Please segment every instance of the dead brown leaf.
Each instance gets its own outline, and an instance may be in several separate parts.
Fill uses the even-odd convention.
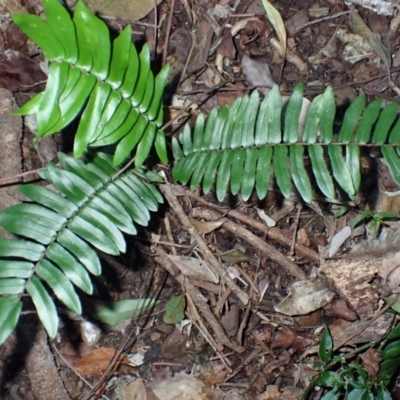
[[[288,348],[300,349],[304,348],[302,341],[296,334],[291,331],[286,329],[282,329],[275,332],[274,336],[273,336],[271,344],[271,348],[277,348],[290,349]]]
[[[88,376],[100,376],[108,367],[111,361],[114,356],[116,351],[114,348],[100,347],[85,355],[81,358],[75,367],[76,370],[83,375]],[[127,358],[122,354],[117,362],[127,362]]]
[[[162,344],[161,349],[161,353],[164,358],[171,359],[182,356],[186,351],[186,345],[188,338],[187,334],[182,334],[179,329],[176,328],[166,339]]]
[[[190,222],[191,222],[198,232],[202,233],[203,234],[208,234],[219,228],[226,220],[226,218],[221,218],[220,220],[214,221],[200,221],[194,218],[190,217],[189,218]]]
[[[370,374],[372,381],[376,381],[379,371],[380,363],[382,360],[382,358],[380,353],[377,349],[373,348],[369,348],[366,352],[363,357],[363,364],[367,372]]]
[[[324,307],[327,316],[338,318],[340,318],[347,321],[354,321],[358,319],[358,317],[355,311],[351,310],[347,304],[343,299],[336,299],[331,303]]]

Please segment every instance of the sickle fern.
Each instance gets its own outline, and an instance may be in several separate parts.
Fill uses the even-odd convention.
[[[292,182],[305,202],[312,202],[312,185],[305,166],[306,155],[310,160],[316,184],[324,195],[331,199],[335,198],[335,188],[331,174],[344,191],[350,196],[354,196],[358,191],[361,179],[360,166],[360,146],[379,146],[395,181],[400,185],[400,121],[398,117],[398,103],[392,103],[381,110],[381,100],[375,100],[365,108],[365,96],[358,96],[346,111],[339,133],[334,135],[333,125],[336,109],[334,95],[331,88],[315,98],[308,109],[303,134],[299,129],[299,118],[303,101],[303,86],[298,83],[283,112],[282,97],[276,85],[260,104],[257,90],[252,95],[237,99],[230,108],[225,106],[218,112],[214,108],[206,120],[203,114],[198,115],[193,134],[188,124],[178,139],[173,138],[172,144],[173,154],[176,162],[173,168],[173,178],[184,185],[189,182],[192,190],[201,184],[206,194],[215,182],[217,198],[222,201],[226,194],[229,184],[231,193],[235,195],[240,192],[243,198],[247,200],[255,188],[260,200],[267,195],[272,169],[279,189],[285,197],[289,197],[292,189]]]
[[[159,202],[164,200],[154,185],[143,180],[143,173],[139,169],[134,173],[128,172],[112,178],[119,171],[112,163],[111,156],[99,152],[87,162],[60,153],[59,157],[63,170],[50,163],[40,175],[54,186],[61,194],[42,186],[31,184],[24,185],[19,190],[33,202],[14,205],[0,214],[0,224],[8,231],[26,239],[0,239],[0,326],[0,345],[14,329],[18,321],[22,307],[21,297],[25,292],[31,297],[41,321],[52,339],[56,335],[58,324],[56,307],[48,291],[50,287],[57,298],[75,313],[81,314],[81,305],[74,286],[88,294],[92,294],[92,286],[89,274],[99,275],[101,271],[99,259],[92,247],[114,256],[125,251],[125,242],[122,232],[136,234],[135,223],[146,226],[150,217],[149,211],[157,211]]]
[[[81,306],[75,287],[89,294],[93,291],[89,274],[100,274],[100,263],[94,248],[115,256],[126,249],[122,233],[136,234],[135,223],[147,226],[150,211],[156,211],[163,197],[140,169],[118,174],[118,166],[134,149],[136,169],[145,162],[153,145],[161,160],[167,162],[165,135],[159,128],[163,119],[162,98],[169,67],[164,67],[155,78],[150,69],[149,48],[145,45],[139,55],[131,42],[131,31],[129,26],[111,43],[106,25],[92,14],[79,0],[72,18],[57,0],[43,0],[46,22],[35,15],[15,15],[14,20],[29,37],[39,45],[50,64],[46,88],[15,113],[16,115],[37,114],[38,138],[57,132],[82,113],[74,144],[74,158],[60,153],[61,170],[51,163],[40,175],[56,188],[57,192],[44,187],[30,184],[21,187],[21,192],[33,202],[16,205],[0,213],[0,226],[24,239],[0,239],[0,344],[9,336],[17,324],[22,308],[21,296],[26,293],[30,296],[50,337],[55,337],[58,324],[57,311],[49,290],[72,311],[80,314]],[[400,125],[397,102],[382,108],[379,99],[366,106],[364,96],[358,97],[347,110],[340,131],[335,134],[333,126],[336,110],[332,88],[314,99],[307,110],[304,129],[298,129],[303,99],[303,88],[298,84],[285,107],[278,88],[274,87],[261,103],[257,92],[236,100],[231,107],[223,107],[219,112],[214,108],[207,119],[200,113],[193,131],[187,125],[178,139],[173,138],[172,147],[175,163],[172,171],[175,180],[194,188],[200,185],[206,193],[215,185],[218,199],[223,200],[229,186],[232,194],[241,193],[246,200],[255,189],[260,199],[266,196],[272,172],[283,195],[289,198],[293,185],[307,203],[312,199],[312,184],[305,165],[308,158],[317,188],[329,198],[335,198],[334,179],[349,196],[354,196],[360,185],[360,147],[365,146],[379,146],[395,181],[400,184]],[[89,147],[103,146],[117,143],[114,157],[98,153],[79,160]]]
[[[47,85],[45,91],[37,95],[15,113],[16,115],[37,114],[38,138],[52,134],[67,126],[79,113],[83,111],[75,138],[74,147],[74,157],[80,157],[88,146],[104,146],[118,143],[114,157],[114,164],[118,165],[136,148],[135,166],[140,168],[147,157],[154,142],[161,161],[167,162],[164,133],[159,129],[163,119],[162,97],[168,74],[168,66],[164,67],[155,78],[150,68],[150,55],[149,48],[146,44],[139,55],[131,41],[131,28],[129,24],[111,44],[108,28],[105,23],[90,12],[81,0],[78,1],[72,20],[66,9],[56,0],[43,0],[46,21],[35,15],[13,15],[14,22],[42,49],[44,55],[50,62]]]

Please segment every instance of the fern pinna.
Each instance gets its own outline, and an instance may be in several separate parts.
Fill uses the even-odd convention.
[[[114,164],[118,166],[136,148],[135,166],[140,167],[146,159],[154,143],[159,157],[163,162],[167,162],[164,133],[159,129],[163,120],[162,96],[167,79],[169,69],[166,65],[155,78],[150,68],[150,54],[148,45],[144,45],[139,56],[131,40],[131,28],[129,24],[111,44],[108,28],[105,23],[90,12],[81,0],[77,3],[72,20],[66,9],[56,0],[43,0],[46,21],[35,15],[13,15],[14,22],[42,49],[44,55],[50,62],[46,90],[37,95],[15,113],[16,115],[37,114],[38,138],[55,133],[65,127],[83,110],[74,144],[74,156],[78,157],[82,155],[88,146],[104,146],[118,143],[114,157]]]
[[[400,122],[397,102],[381,108],[381,100],[375,100],[365,107],[365,96],[358,96],[347,109],[338,135],[334,134],[334,122],[336,107],[333,91],[329,86],[325,92],[314,99],[307,110],[304,130],[300,134],[299,119],[303,102],[303,85],[298,83],[284,110],[281,93],[276,85],[260,103],[257,90],[249,97],[238,98],[230,107],[222,107],[220,111],[213,109],[206,120],[203,114],[198,115],[193,132],[187,124],[179,139],[173,138],[172,146],[175,163],[173,170],[173,179],[184,184],[189,182],[192,190],[201,184],[206,194],[215,183],[218,201],[222,201],[226,194],[229,184],[232,195],[240,193],[245,201],[255,189],[259,198],[263,199],[267,195],[272,169],[279,189],[285,197],[291,196],[292,182],[305,202],[312,202],[312,185],[305,167],[305,159],[308,154],[317,185],[325,196],[334,200],[336,192],[331,174],[344,191],[350,196],[354,196],[358,191],[361,179],[360,166],[360,147],[364,145],[379,147],[395,181],[400,185]]]
[[[52,289],[57,298],[75,313],[81,314],[81,304],[73,285],[86,293],[92,294],[92,284],[88,272],[98,276],[101,271],[99,259],[93,247],[113,256],[125,251],[125,242],[122,232],[133,234],[137,233],[133,222],[146,226],[150,217],[149,211],[157,211],[159,202],[164,200],[154,185],[142,179],[147,177],[141,170],[131,171],[118,175],[118,169],[113,165],[111,156],[103,153],[98,153],[87,161],[79,160],[61,153],[59,153],[62,170],[50,163],[45,171],[40,172],[40,176],[52,184],[61,194],[42,186],[31,184],[21,186],[20,191],[34,202],[18,204],[7,209],[0,214],[0,225],[7,230],[27,239],[0,239],[0,341],[0,345],[12,333],[18,321],[22,307],[21,296],[26,292],[32,299],[38,314],[50,337],[55,338],[58,326],[58,316],[55,305],[48,292],[47,287]]]

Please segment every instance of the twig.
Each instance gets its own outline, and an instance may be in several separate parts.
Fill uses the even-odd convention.
[[[334,19],[339,17],[350,13],[350,11],[343,11],[345,12],[341,12],[317,19],[307,23],[295,30],[294,35],[298,33],[302,30],[309,26],[328,20]]]
[[[225,212],[228,210],[221,210],[221,206],[207,201],[202,198],[194,193],[186,189],[187,196],[207,206],[217,210],[225,216],[227,215],[236,219],[239,221],[244,223],[264,233],[270,239],[276,242],[285,247],[290,247],[291,241],[286,237],[282,234],[278,228],[269,228],[264,224],[260,222],[255,220],[251,217],[236,210],[232,210]],[[299,244],[295,244],[296,254],[300,254],[304,257],[306,257],[315,262],[319,262],[320,260],[319,255],[310,249],[304,246]]]
[[[227,346],[239,353],[243,350],[240,346],[235,344],[229,339],[207,303],[207,301],[198,288],[196,287],[187,279],[181,274],[176,274],[172,266],[172,263],[167,254],[160,250],[158,250],[158,256],[154,259],[162,266],[177,280],[190,296],[190,298],[206,319],[208,323],[212,328],[219,343],[215,345],[218,350],[221,351],[223,345]]]
[[[164,66],[166,64],[168,48],[170,33],[172,23],[172,19],[174,11],[175,5],[175,0],[172,0],[171,3],[171,7],[168,19],[166,32],[166,36],[165,38],[163,51],[162,64]]]
[[[248,304],[249,299],[247,294],[238,287],[229,276],[225,269],[221,265],[217,259],[210,250],[207,245],[207,244],[190,222],[181,205],[172,190],[170,184],[160,185],[160,189],[177,215],[185,229],[197,243],[203,254],[204,259],[214,271],[215,275],[219,275],[224,282],[237,296],[244,305]]]
[[[306,280],[308,275],[295,264],[273,247],[241,226],[231,221],[226,221],[223,225],[223,227],[238,236],[244,239],[259,250],[268,255],[271,259],[279,264],[291,275],[300,280]],[[195,208],[197,209],[193,209],[193,216],[203,218],[207,220],[214,220],[222,217],[217,212],[210,210]]]

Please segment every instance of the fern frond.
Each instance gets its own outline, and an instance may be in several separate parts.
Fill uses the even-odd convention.
[[[109,254],[116,255],[125,251],[125,242],[122,232],[136,234],[135,223],[146,226],[150,217],[150,211],[156,211],[163,198],[154,186],[130,171],[113,178],[118,170],[113,164],[111,156],[101,153],[96,154],[90,161],[79,160],[61,153],[59,153],[62,170],[50,163],[47,169],[40,173],[41,177],[52,183],[59,193],[42,186],[31,184],[24,185],[19,190],[33,202],[15,205],[0,213],[0,225],[8,231],[18,235],[26,239],[0,239],[0,321],[2,328],[0,332],[0,345],[16,327],[22,306],[20,298],[25,291],[31,296],[41,320],[50,336],[54,337],[57,331],[58,319],[56,308],[48,291],[49,287],[59,300],[75,313],[81,314],[81,305],[74,286],[88,294],[92,294],[92,285],[89,273],[99,275],[101,270],[100,262],[96,253],[91,246]]]
[[[37,95],[15,113],[16,115],[37,114],[38,138],[56,133],[66,126],[83,111],[74,143],[74,157],[80,157],[89,146],[104,146],[118,143],[113,164],[118,165],[136,148],[135,166],[139,168],[146,159],[155,141],[157,129],[161,126],[163,118],[162,98],[168,75],[169,67],[165,66],[155,78],[150,68],[150,53],[148,45],[144,46],[139,55],[131,41],[131,28],[128,24],[118,37],[111,43],[108,29],[105,23],[90,12],[81,0],[77,3],[73,19],[58,0],[43,0],[46,21],[35,15],[13,15],[14,22],[42,49],[44,56],[51,61],[47,84],[44,92]],[[164,136],[159,133],[156,140],[156,150],[162,162],[167,162]]]
[[[281,93],[276,85],[260,103],[257,90],[252,95],[237,99],[230,108],[225,106],[218,112],[214,108],[207,119],[201,113],[192,132],[188,124],[178,138],[173,138],[172,147],[175,164],[172,171],[175,180],[184,184],[190,183],[191,191],[201,184],[206,194],[215,183],[218,201],[222,201],[228,190],[234,195],[240,192],[245,201],[249,198],[254,189],[261,200],[267,195],[272,170],[279,189],[285,197],[290,197],[293,184],[305,202],[312,202],[312,185],[305,166],[305,159],[309,159],[317,186],[326,197],[335,199],[335,188],[333,178],[350,197],[355,195],[359,189],[361,180],[360,165],[360,150],[362,146],[379,147],[395,181],[400,185],[400,122],[397,103],[392,103],[381,109],[381,103],[378,99],[365,107],[365,97],[361,96],[355,99],[346,112],[339,133],[334,132],[334,122],[336,107],[333,91],[329,86],[325,92],[314,99],[308,108],[303,133],[299,128],[299,119],[303,101],[303,86],[298,83],[284,110]]]

